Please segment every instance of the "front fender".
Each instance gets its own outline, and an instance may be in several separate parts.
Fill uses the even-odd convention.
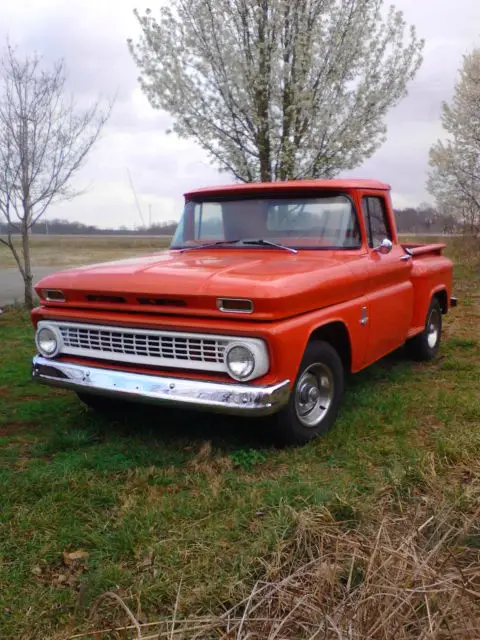
[[[331,323],[341,323],[346,329],[351,349],[351,371],[355,372],[364,367],[368,342],[368,323],[362,323],[362,309],[368,305],[365,296],[354,300],[306,314],[301,315],[280,323],[273,328],[269,337],[272,348],[272,370],[278,378],[285,377],[289,379],[293,385],[306,347],[313,333]]]

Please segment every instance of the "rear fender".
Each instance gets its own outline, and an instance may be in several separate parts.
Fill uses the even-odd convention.
[[[427,314],[431,301],[434,296],[439,296],[443,313],[448,312],[450,298],[452,287],[452,277],[453,265],[449,260],[441,256],[434,256],[421,259],[414,260],[411,276],[412,282],[414,286],[414,306],[411,327],[409,332],[409,336],[414,335],[424,329]]]

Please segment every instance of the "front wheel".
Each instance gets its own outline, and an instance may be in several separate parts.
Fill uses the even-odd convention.
[[[281,444],[292,445],[301,445],[305,444],[317,436],[324,433],[333,425],[336,420],[344,388],[344,372],[342,362],[337,352],[329,343],[321,341],[313,341],[308,344],[300,366],[298,374],[287,405],[273,416],[273,423],[274,435]]]
[[[439,349],[442,335],[442,310],[439,302],[437,298],[433,298],[427,313],[426,323],[423,331],[413,338],[407,341],[406,346],[408,354],[414,359],[418,361],[430,361],[435,357]]]

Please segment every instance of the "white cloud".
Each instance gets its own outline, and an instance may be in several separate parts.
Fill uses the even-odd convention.
[[[127,173],[129,169],[146,219],[150,205],[154,221],[177,218],[181,210],[183,192],[198,186],[230,182],[230,178],[211,167],[205,154],[195,144],[164,133],[170,124],[168,116],[154,111],[138,87],[137,80],[138,73],[127,49],[126,39],[137,35],[138,29],[132,8],[145,9],[147,3],[133,0],[117,0],[115,4],[102,0],[0,0],[3,29],[0,36],[8,35],[24,49],[37,49],[48,62],[64,56],[68,68],[71,88],[81,100],[92,100],[100,93],[108,95],[118,92],[117,104],[101,140],[76,180],[76,186],[89,189],[86,194],[73,201],[52,206],[49,216],[76,219],[90,224],[134,226],[140,223]],[[409,96],[388,116],[388,141],[374,156],[351,175],[376,178],[392,183],[395,205],[400,206],[416,204],[429,198],[425,188],[429,146],[442,134],[440,123],[441,102],[450,98],[462,55],[479,43],[480,5],[479,0],[393,0],[397,7],[403,9],[408,22],[415,24],[420,35],[427,39],[424,64],[416,79],[409,87]]]
[[[163,220],[171,220],[178,217],[178,208],[179,202],[173,197],[137,192],[140,212],[137,207],[134,193],[130,187],[128,179],[126,175],[123,183],[118,180],[104,180],[100,183],[93,184],[85,195],[76,201],[74,205],[69,202],[64,202],[57,205],[55,217],[78,219],[85,223],[100,226],[127,226],[131,228],[148,224],[150,216],[153,223]],[[79,204],[82,208],[79,216]],[[76,208],[71,210],[72,205]]]

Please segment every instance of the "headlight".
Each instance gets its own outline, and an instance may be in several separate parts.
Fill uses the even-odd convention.
[[[255,358],[253,352],[248,347],[241,345],[234,345],[227,350],[226,358],[226,362],[229,373],[233,378],[240,381],[244,380],[250,376],[254,370],[255,366]]]
[[[35,339],[37,347],[40,353],[46,357],[54,357],[58,352],[60,348],[60,336],[55,330],[48,326],[43,326],[38,329]]]

